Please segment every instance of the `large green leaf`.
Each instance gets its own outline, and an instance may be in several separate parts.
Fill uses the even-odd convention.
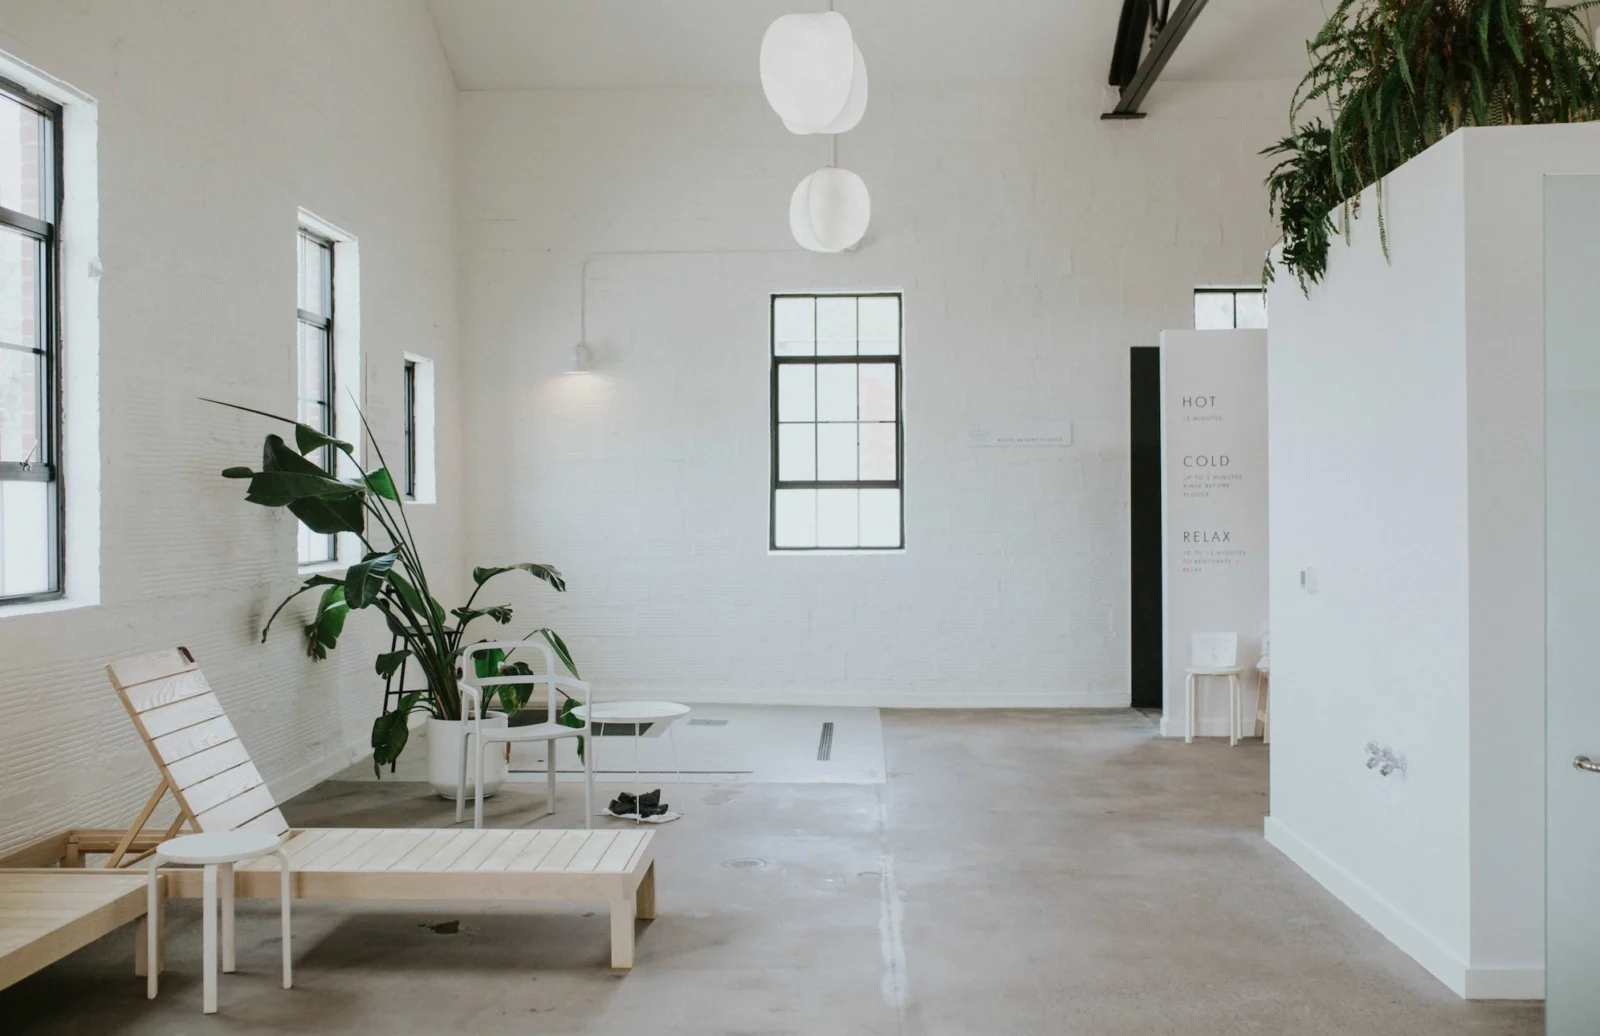
[[[314,532],[329,534],[348,532],[359,534],[365,532],[365,508],[358,492],[342,497],[314,497],[297,500],[287,505],[287,509]]]
[[[331,498],[352,498],[359,505],[359,491],[324,474],[311,474],[276,471],[264,471],[252,475],[246,498],[248,502],[269,507],[283,507],[304,499]]]
[[[542,635],[552,648],[561,662],[575,679],[582,679],[572,655],[564,641],[554,630],[547,627],[536,631],[534,635]]]
[[[409,739],[409,715],[417,706],[421,695],[414,692],[403,696],[395,710],[381,715],[374,720],[371,737],[375,775],[381,777],[381,767],[393,763],[403,751]]]
[[[564,579],[559,571],[552,566],[538,563],[521,563],[513,565],[494,567],[478,567],[473,570],[473,578],[476,585],[481,586],[489,580],[501,574],[517,570],[525,571],[547,582],[558,592],[563,592],[567,589]]]
[[[347,572],[345,587],[345,600],[352,609],[365,608],[374,602],[383,591],[390,571],[399,557],[399,551],[395,550],[387,553],[367,555],[362,561],[350,566]]]
[[[451,614],[459,620],[458,629],[463,629],[474,620],[483,617],[489,617],[501,625],[508,624],[513,618],[513,609],[508,605],[501,605],[475,609],[457,608],[451,610]]]
[[[336,647],[350,609],[344,599],[345,593],[343,583],[327,587],[322,596],[314,620],[305,627],[308,643],[308,654],[319,660],[325,660],[329,652]]]
[[[400,502],[400,495],[387,468],[381,468],[365,473],[360,479],[370,491],[376,495],[395,502]]]
[[[269,618],[262,631],[262,643],[266,640],[272,624],[285,607],[300,595],[312,589],[320,586],[325,587],[342,585],[342,581],[333,577],[324,575],[313,575],[306,580],[301,587],[280,603]]]
[[[386,680],[393,676],[412,653],[408,648],[380,654],[376,658],[375,669],[377,675]]]
[[[354,448],[352,444],[329,436],[313,427],[297,422],[295,426],[296,444],[300,454],[307,455],[325,447],[331,446],[340,450],[354,459]]]

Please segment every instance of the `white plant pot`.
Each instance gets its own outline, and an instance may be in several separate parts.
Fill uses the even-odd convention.
[[[457,721],[429,718],[427,728],[428,781],[438,795],[453,801],[456,797],[462,750],[461,724]],[[484,756],[484,798],[493,796],[506,781],[508,767],[506,745],[495,743]],[[474,739],[468,751],[466,774],[467,802],[475,798],[476,763],[472,753],[478,748]],[[503,730],[508,726],[506,715],[490,712],[483,721],[484,730]]]

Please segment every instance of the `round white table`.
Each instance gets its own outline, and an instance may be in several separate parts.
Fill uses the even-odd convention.
[[[282,850],[279,837],[265,831],[239,830],[184,836],[161,843],[149,863],[148,912],[153,919],[157,911],[157,875],[161,864],[203,866],[203,1013],[217,1012],[217,965],[219,890],[220,885],[222,972],[235,972],[234,891],[234,864],[270,855],[277,856],[281,872],[281,891],[283,988],[291,989],[290,871],[288,857]],[[147,998],[154,999],[158,991],[158,924],[149,923]]]
[[[571,713],[584,722],[597,725],[612,724],[634,727],[635,781],[636,810],[640,808],[637,801],[642,793],[642,776],[639,744],[644,728],[661,724],[668,736],[673,757],[675,773],[681,783],[681,771],[672,728],[674,723],[691,712],[690,706],[675,703],[655,701],[599,702],[591,706],[577,706]],[[598,772],[598,757],[594,742],[598,739],[591,737],[589,751],[596,751],[593,763]],[[640,814],[635,813],[636,824],[642,821]]]

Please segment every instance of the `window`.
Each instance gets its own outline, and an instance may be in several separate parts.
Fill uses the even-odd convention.
[[[774,295],[771,316],[772,499],[769,546],[774,551],[896,550],[904,547],[902,372],[902,297],[898,294],[865,295]]]
[[[1195,293],[1195,328],[1200,330],[1219,329],[1259,329],[1267,327],[1266,294],[1261,288],[1196,288]]]
[[[298,254],[299,269],[298,288],[298,421],[331,436],[336,434],[335,409],[336,368],[334,348],[334,247],[332,242],[302,228],[299,233]],[[298,555],[301,566],[334,562],[338,556],[336,536],[316,533],[302,525],[299,529]],[[333,447],[324,447],[317,459],[329,471],[337,470]]]
[[[409,503],[432,504],[436,502],[435,449],[435,374],[433,361],[422,356],[404,354],[404,419],[403,492]]]
[[[61,597],[64,575],[58,292],[58,231],[61,209],[61,107],[0,79],[0,602],[13,603]]]
[[[404,379],[403,394],[404,416],[404,496],[414,500],[417,493],[417,428],[416,407],[417,385],[417,366],[415,361],[407,359],[404,364]]]

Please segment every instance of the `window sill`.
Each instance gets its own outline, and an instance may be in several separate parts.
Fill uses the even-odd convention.
[[[345,573],[349,567],[347,563],[335,560],[330,562],[321,562],[302,565],[298,566],[298,573],[303,576],[310,576],[322,574]]]
[[[47,600],[6,604],[0,604],[0,620],[11,617],[62,612],[92,607],[98,604],[98,600],[86,601],[65,597]]]
[[[768,549],[767,553],[769,557],[820,556],[829,557],[846,557],[892,555],[904,555],[907,549],[903,548],[820,549],[803,548],[778,550]]]

